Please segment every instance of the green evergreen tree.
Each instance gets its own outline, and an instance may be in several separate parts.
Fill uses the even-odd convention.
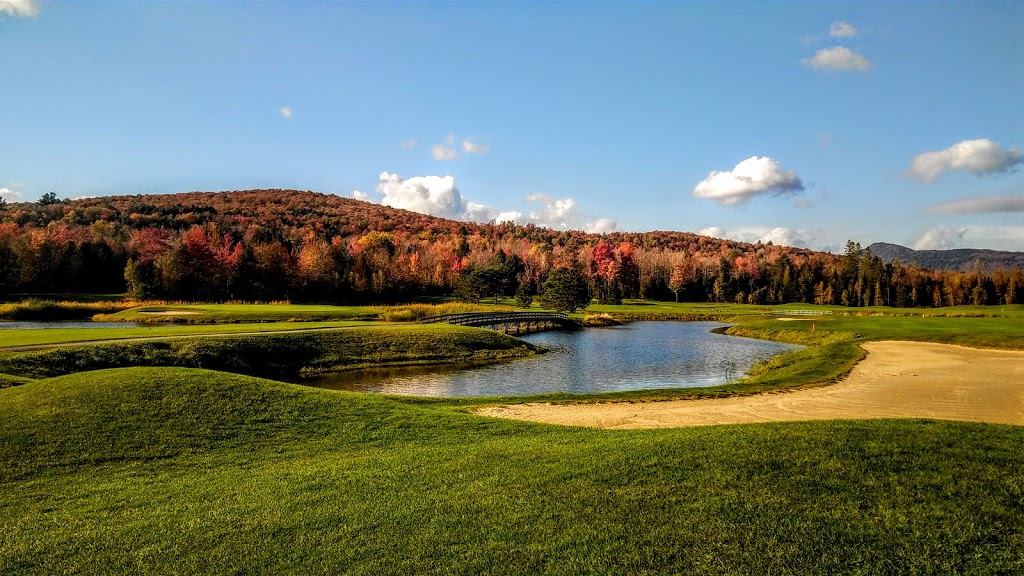
[[[590,304],[590,295],[586,280],[578,268],[558,268],[552,271],[545,282],[540,299],[541,306],[545,308],[560,311],[572,312],[578,309],[585,308]]]
[[[521,282],[515,294],[516,305],[521,308],[529,308],[532,306],[533,298],[533,282],[529,280]]]

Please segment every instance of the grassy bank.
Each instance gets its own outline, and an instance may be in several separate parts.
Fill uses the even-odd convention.
[[[403,325],[395,324],[332,330],[253,335],[213,336],[72,346],[0,356],[0,373],[33,378],[48,377],[104,368],[135,366],[181,366],[222,370],[241,374],[283,376],[374,366],[487,361],[514,358],[536,354],[537,348],[520,340],[492,331],[444,325]]]
[[[366,326],[372,326],[378,324],[373,322],[349,321],[337,322],[306,322],[200,325],[151,325],[135,327],[101,328],[10,329],[0,330],[0,348],[123,339],[148,338],[160,338],[178,336],[193,336],[215,334],[248,333],[256,333]]]
[[[361,574],[654,574],[1008,574],[1023,571],[1024,465],[1019,457],[1024,428],[925,421],[822,422],[649,431],[582,430],[483,418],[454,412],[442,404],[430,406],[368,395],[317,390],[229,374],[172,368],[116,370],[78,374],[0,391],[0,571],[6,574],[186,573]]]
[[[124,310],[115,314],[98,315],[94,319],[98,321],[125,321],[151,323],[185,323],[192,324],[313,321],[376,320],[391,322],[407,322],[434,315],[482,311],[511,310],[512,307],[451,302],[440,304],[412,304],[389,306],[346,306],[279,303],[261,304],[189,304],[142,306]]]
[[[86,319],[98,314],[110,314],[139,306],[139,302],[107,300],[83,301],[53,300],[44,300],[31,298],[19,301],[0,304],[0,319],[6,320],[39,321],[49,321]]]
[[[765,338],[790,342],[811,344],[838,338],[850,340],[912,340],[980,347],[1010,349],[1024,349],[1024,320],[1012,317],[942,317],[824,316],[819,318],[786,321],[775,318],[747,319],[726,331],[730,334]]]

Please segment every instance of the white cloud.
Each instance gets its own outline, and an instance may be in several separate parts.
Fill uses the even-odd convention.
[[[456,160],[460,157],[455,147],[456,141],[454,134],[449,134],[446,141],[446,144],[436,144],[431,147],[431,151],[432,155],[435,160],[444,161]]]
[[[1021,150],[1016,148],[1008,149],[989,139],[963,140],[944,150],[926,152],[916,156],[906,174],[910,177],[926,182],[933,182],[943,171],[968,171],[980,176],[1011,171],[1024,161]]]
[[[524,198],[524,202],[539,205],[538,209],[530,211],[526,217],[518,222],[523,223],[529,222],[549,228],[566,230],[571,229],[595,233],[607,233],[617,230],[617,222],[607,218],[599,218],[595,220],[589,221],[578,211],[574,198],[554,198],[545,194],[532,194]]]
[[[943,203],[930,207],[927,211],[931,213],[942,214],[979,214],[1024,212],[1024,194],[1015,195],[960,199]]]
[[[587,222],[584,226],[584,230],[589,233],[604,234],[616,231],[618,227],[616,222],[607,218],[601,218],[591,222]]]
[[[281,117],[287,119],[291,119],[293,115],[291,108],[286,106],[287,107],[281,107],[278,111]]]
[[[38,0],[0,0],[0,15],[6,15],[18,17],[35,17],[40,12],[40,6]]]
[[[454,148],[444,147],[446,146],[438,144],[432,146],[431,150],[432,156],[435,160],[448,161],[458,159],[458,154]]]
[[[408,150],[415,148],[417,144],[417,140],[413,140],[405,140],[400,143],[401,148]]]
[[[405,179],[396,174],[381,172],[376,190],[382,197],[380,204],[430,215],[456,219],[465,219],[470,206],[460,193],[452,176],[424,176]]]
[[[480,154],[484,154],[488,153],[489,149],[486,145],[479,144],[467,139],[462,141],[462,150],[467,153]]]
[[[812,68],[845,71],[867,71],[871,66],[871,61],[841,45],[818,50],[812,58],[801,58],[801,63]]]
[[[0,189],[0,198],[6,201],[11,202],[17,202],[21,201],[21,194],[14,190],[5,187]]]
[[[506,222],[522,222],[524,218],[524,213],[517,211],[505,211],[497,214],[494,218],[495,222],[499,223]]]
[[[540,203],[540,209],[529,213],[529,220],[539,225],[559,229],[571,229],[578,218],[575,206],[575,202],[573,198],[556,199],[544,194],[533,194],[523,198],[526,203]]]
[[[699,235],[722,239],[727,238],[728,236],[725,229],[721,227],[715,226],[702,228],[698,233]]]
[[[404,179],[396,174],[381,172],[375,192],[380,204],[430,215],[459,220],[481,222],[513,222],[519,224],[532,223],[539,226],[560,229],[575,229],[598,233],[610,232],[617,229],[617,223],[605,217],[589,221],[577,210],[575,201],[571,198],[556,199],[542,194],[536,194],[525,197],[523,202],[540,205],[528,213],[515,210],[500,211],[490,206],[474,202],[464,197],[458,189],[453,176],[421,176]],[[358,189],[352,192],[352,198],[373,202],[377,200]]]
[[[941,227],[932,227],[925,231],[914,244],[914,250],[940,250],[956,248],[960,246],[963,238],[968,230],[966,227],[955,228]]]
[[[761,194],[776,194],[793,193],[805,190],[802,183],[794,171],[783,171],[777,161],[769,157],[755,157],[742,161],[729,171],[713,171],[692,190],[693,196],[714,200],[722,204],[731,205],[746,203],[752,197]]]
[[[829,36],[835,38],[851,37],[857,34],[857,29],[852,25],[844,21],[840,21],[831,24],[830,29]]]
[[[913,245],[916,250],[936,250],[966,247],[981,249],[1024,251],[1024,225],[979,225],[975,226],[949,227],[932,227],[926,230]]]
[[[771,242],[778,245],[821,250],[828,250],[832,247],[823,243],[823,229],[812,230],[783,227],[769,227],[749,226],[726,229],[722,227],[714,226],[705,228],[699,231],[700,235],[732,240],[749,243],[755,243],[759,241],[763,243]]]

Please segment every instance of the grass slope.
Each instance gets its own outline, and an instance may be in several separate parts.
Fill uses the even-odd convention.
[[[8,329],[0,330],[0,348],[81,342],[101,340],[186,336],[216,334],[272,332],[362,326],[373,325],[369,322],[345,321],[336,322],[304,322],[201,325],[155,325],[135,327],[105,327],[98,323],[96,327],[82,328],[23,329]]]
[[[921,421],[823,422],[650,431],[602,431],[565,428],[474,417],[441,404],[425,405],[376,396],[311,389],[242,376],[200,370],[132,368],[77,374],[0,391],[0,574],[188,573],[359,574],[646,574],[965,574],[1018,573],[1024,569],[1024,462],[1019,458],[1024,428]]]
[[[350,369],[369,366],[491,361],[532,355],[538,352],[538,348],[521,340],[493,331],[446,325],[378,325],[342,329],[273,334],[212,336],[61,347],[42,351],[14,353],[0,356],[0,373],[29,377],[49,377],[96,369],[135,366],[177,366],[208,368],[252,375],[292,376],[302,373]]]
[[[484,305],[456,302],[431,304],[422,303],[387,306],[357,306],[315,305],[280,303],[244,304],[177,304],[136,307],[113,314],[101,314],[94,317],[97,321],[129,321],[151,323],[181,323],[198,324],[252,322],[291,322],[306,321],[377,320],[392,322],[414,321],[424,317],[443,314],[483,311],[512,310],[511,306]]]

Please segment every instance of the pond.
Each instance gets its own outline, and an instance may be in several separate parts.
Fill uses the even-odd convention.
[[[587,393],[720,385],[739,378],[756,363],[783,352],[800,349],[800,346],[712,333],[712,329],[728,325],[715,322],[639,322],[621,326],[570,331],[552,331],[523,336],[524,340],[551,348],[550,352],[534,358],[481,366],[418,367],[335,373],[304,379],[300,383],[325,388],[393,394],[453,397],[542,394],[556,392],[583,394]]]
[[[0,330],[7,329],[68,329],[91,328],[120,328],[139,327],[141,324],[134,322],[103,322],[81,321],[0,321]]]

